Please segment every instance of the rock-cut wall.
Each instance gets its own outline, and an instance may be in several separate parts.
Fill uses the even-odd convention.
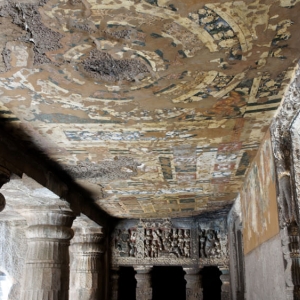
[[[19,220],[9,221],[5,220],[0,222],[0,254],[1,252],[0,261],[0,271],[5,273],[7,278],[11,279],[12,285],[9,294],[8,300],[15,300],[20,299],[20,290],[22,274],[23,265],[25,260],[27,245],[25,233],[26,222]]]

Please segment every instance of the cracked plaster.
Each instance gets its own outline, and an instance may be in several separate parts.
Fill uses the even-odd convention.
[[[263,3],[249,1],[209,3],[188,1],[180,2],[156,1],[51,1],[45,2],[23,1],[19,4],[0,2],[0,25],[1,31],[0,44],[3,60],[0,64],[1,119],[29,133],[37,144],[52,158],[63,164],[74,177],[98,186],[97,203],[110,214],[121,217],[186,216],[227,208],[235,198],[250,164],[283,96],[299,56],[299,1],[267,1]],[[90,76],[85,68],[85,62],[89,62],[91,53],[105,53],[109,64],[121,63],[125,66],[109,73],[113,82],[100,70],[99,76]],[[134,168],[118,165],[115,157],[136,162]],[[137,64],[135,68],[127,68],[133,61]],[[86,162],[88,170],[79,170]]]

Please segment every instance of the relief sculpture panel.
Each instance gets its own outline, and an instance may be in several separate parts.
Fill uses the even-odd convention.
[[[199,223],[196,227],[192,225],[192,220],[184,223],[173,223],[168,218],[167,220],[153,221],[142,220],[130,223],[123,222],[116,227],[113,236],[113,265],[133,265],[137,264],[166,265],[172,264],[189,265],[207,265],[211,264],[221,266],[228,265],[227,235],[225,232],[225,225],[224,221],[218,222],[218,226],[210,223],[205,226]],[[193,249],[200,249],[195,252]]]

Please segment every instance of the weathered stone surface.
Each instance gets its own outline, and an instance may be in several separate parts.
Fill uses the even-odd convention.
[[[27,249],[27,243],[25,235],[25,228],[27,225],[25,220],[20,219],[6,219],[0,214],[0,271],[4,272],[10,281],[12,285],[9,291],[9,300],[20,299],[21,285],[22,273],[25,262],[26,253]],[[5,214],[2,211],[1,214]]]
[[[28,227],[26,230],[26,234],[28,246],[23,273],[21,296],[20,299],[25,300],[30,300],[35,299],[46,300],[50,299],[57,300],[67,300],[69,287],[69,242],[73,235],[73,231],[71,228],[74,217],[72,213],[69,209],[62,207],[55,209],[50,207],[48,210],[44,210],[39,207],[35,207],[35,209],[25,210],[22,213],[27,221]]]
[[[281,247],[281,238],[279,234],[261,245],[245,256],[246,299],[272,299],[276,300],[289,299],[287,298],[285,282],[285,270]]]
[[[94,300],[103,299],[103,295],[104,285],[103,276],[105,273],[105,266],[103,258],[104,246],[104,233],[101,227],[84,216],[80,216],[75,221],[73,225],[74,233],[74,237],[71,242],[70,252],[71,254],[70,281],[70,292],[69,290],[70,299],[79,300]]]
[[[142,266],[136,266],[135,269],[136,273],[135,277],[137,282],[136,291],[136,298],[140,300],[151,300],[152,298],[152,291],[151,272],[151,268]]]
[[[183,269],[186,273],[184,277],[186,281],[186,300],[203,300],[202,281],[201,275],[199,273],[200,269],[187,268],[183,268]]]
[[[0,167],[0,188],[5,184],[8,182],[9,182],[11,174],[9,170],[1,166]],[[4,196],[0,192],[0,212],[4,209],[6,204],[6,200]]]
[[[112,260],[113,267],[120,266],[135,266],[139,265],[150,266],[156,265],[160,266],[165,265],[182,266],[192,268],[199,268],[208,265],[213,265],[225,268],[229,265],[228,256],[227,225],[225,218],[214,219],[208,219],[197,217],[196,218],[174,219],[151,219],[131,220],[124,220],[119,222],[114,230],[111,238]]]

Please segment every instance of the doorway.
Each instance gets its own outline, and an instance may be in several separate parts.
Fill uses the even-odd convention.
[[[168,299],[185,300],[186,298],[186,291],[185,293],[186,283],[184,277],[185,272],[183,271],[182,267],[153,267],[152,274],[152,282],[153,300],[164,300]]]
[[[136,300],[136,285],[135,272],[133,267],[120,267],[119,274],[119,285],[118,300]]]
[[[212,267],[204,267],[201,272],[202,277],[203,295],[203,300],[221,300],[221,287],[222,283],[220,279],[220,275],[222,274],[218,267]]]

